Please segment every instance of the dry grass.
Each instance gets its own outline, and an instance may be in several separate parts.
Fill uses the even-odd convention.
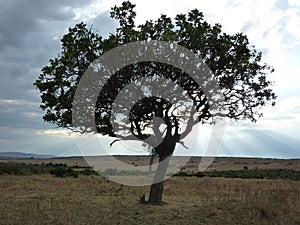
[[[99,176],[82,176],[78,178],[56,178],[49,175],[29,176],[10,176],[2,175],[0,179],[0,191],[1,195],[0,204],[0,224],[105,224],[240,224],[267,224],[300,225],[300,183],[295,181],[281,180],[249,180],[214,178],[178,177],[174,177],[166,181],[164,200],[166,204],[159,206],[142,205],[138,201],[140,196],[144,193],[148,193],[150,187],[134,187],[124,186],[110,182]]]
[[[226,158],[222,157],[217,157],[213,162],[207,169],[206,171],[217,170],[215,171],[234,170],[242,170],[245,166],[249,169],[283,169],[300,170],[300,159],[273,159],[251,158],[236,158],[230,157]],[[66,164],[69,166],[89,166],[83,157],[67,157],[65,158],[41,159],[28,159],[10,160],[6,160],[0,159],[0,163],[5,162],[12,161],[17,163],[36,164],[40,165],[43,163],[45,164],[50,163],[57,164],[61,163]],[[149,165],[149,156],[116,156],[119,160],[124,162],[130,165],[138,165],[140,166],[145,165]],[[202,159],[202,157],[192,157],[189,161],[184,167],[183,171],[198,171],[198,166]],[[182,161],[179,156],[179,165],[181,160],[182,162],[182,166],[185,164],[183,158]],[[172,165],[177,167],[178,165]],[[92,157],[97,158],[98,157]]]

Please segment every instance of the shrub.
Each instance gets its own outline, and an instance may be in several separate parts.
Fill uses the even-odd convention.
[[[232,178],[253,179],[283,179],[300,180],[300,171],[285,169],[262,170],[252,170],[244,168],[243,170],[233,171],[234,170],[220,171],[198,172],[199,173],[181,171],[175,174],[174,176],[182,176],[189,177],[187,176],[205,177],[203,176],[212,177],[217,177]]]
[[[57,177],[70,177],[70,176],[74,177],[78,177],[78,172],[74,171],[72,168],[68,168],[58,167],[57,168],[50,170],[50,174],[55,175]]]
[[[99,175],[98,172],[95,171],[90,169],[86,169],[78,172],[81,174],[84,175]]]

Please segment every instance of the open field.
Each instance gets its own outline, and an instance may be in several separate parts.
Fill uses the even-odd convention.
[[[218,171],[231,170],[242,170],[245,166],[249,169],[289,169],[293,170],[300,171],[300,159],[273,159],[251,158],[243,158],[221,157],[216,157],[213,162],[205,171],[210,171],[214,170]],[[66,164],[69,166],[89,166],[83,157],[67,157],[65,158],[37,159],[20,159],[10,160],[0,159],[0,163],[4,162],[11,162],[31,164],[45,164],[50,163],[57,164],[61,163]],[[149,156],[114,156],[118,159],[134,167],[136,165],[145,165],[145,166],[149,164]],[[197,172],[199,163],[204,159],[201,157],[192,157],[185,166],[184,159],[185,158],[179,157],[179,165],[173,165],[174,167],[179,166],[184,166],[183,171]],[[105,155],[97,158],[105,159]],[[109,161],[106,163],[110,163]]]
[[[160,206],[145,205],[138,202],[144,192],[148,197],[149,187],[132,187],[113,183],[98,175],[79,175],[79,177],[57,177],[46,173],[37,175],[10,175],[4,174],[0,175],[0,225],[13,224],[105,224],[201,224],[239,224],[243,225],[256,224],[300,225],[300,181],[278,179],[274,180],[258,179],[241,179],[202,177],[191,177],[179,176],[173,177],[166,181],[163,198],[164,204]],[[259,159],[247,158],[216,158],[207,171],[238,171],[285,170],[300,171],[300,160]],[[23,165],[14,163],[24,163],[28,165],[66,164],[75,168],[88,166],[81,156],[71,158],[37,159],[0,160],[0,163],[12,163],[11,165]],[[148,165],[150,159],[145,156],[119,156],[120,160],[133,166],[138,165]],[[187,172],[197,172],[201,157],[193,157],[184,167],[182,171]]]
[[[149,187],[130,187],[110,182],[99,176],[81,176],[77,178],[59,178],[49,175],[14,176],[2,175],[0,181],[1,198],[0,203],[0,224],[85,224],[222,224],[267,224],[300,225],[300,182],[285,180],[256,180],[213,178],[179,177],[173,177],[165,182],[164,204],[160,206],[143,205],[139,203],[139,196],[149,191]]]

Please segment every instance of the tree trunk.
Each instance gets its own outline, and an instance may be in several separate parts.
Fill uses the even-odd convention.
[[[155,153],[152,153],[150,157],[149,168],[149,174],[152,173],[152,166],[155,159],[156,155]]]
[[[158,168],[157,168],[153,183],[151,186],[150,191],[148,203],[153,204],[160,204],[162,200],[163,189],[164,185],[164,178],[168,167],[171,156],[170,154],[166,155],[159,156],[159,161]]]

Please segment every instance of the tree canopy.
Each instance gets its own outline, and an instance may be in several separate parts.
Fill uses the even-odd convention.
[[[68,33],[61,39],[62,45],[62,51],[58,57],[50,60],[50,65],[45,66],[35,84],[40,91],[42,100],[41,107],[45,111],[44,120],[62,127],[72,128],[71,112],[73,96],[79,81],[82,75],[93,61],[106,52],[122,44],[140,40],[159,40],[173,42],[189,49],[201,57],[213,72],[221,87],[228,105],[226,114],[229,118],[238,119],[248,118],[254,122],[261,114],[259,110],[267,101],[275,99],[275,95],[270,88],[271,82],[267,80],[266,75],[274,71],[271,66],[261,63],[262,53],[257,51],[254,47],[250,45],[247,37],[241,33],[230,35],[222,32],[220,24],[211,25],[204,20],[203,14],[196,9],[186,14],[178,14],[173,21],[164,14],[155,21],[147,21],[143,24],[136,26],[134,22],[135,15],[134,5],[129,2],[123,2],[122,6],[112,8],[111,16],[119,21],[119,27],[105,39],[88,29],[86,24],[82,23],[77,24],[74,28],[70,28]],[[113,131],[109,127],[109,105],[113,103],[113,98],[120,89],[140,76],[145,76],[161,72],[163,76],[178,82],[184,88],[191,92],[193,81],[188,79],[188,75],[168,66],[151,63],[144,63],[136,68],[130,67],[118,72],[115,77],[115,81],[109,80],[116,86],[115,90],[110,89],[112,85],[107,85],[108,88],[103,91],[105,100],[107,95],[110,99],[98,107],[99,112],[105,112],[101,119],[106,125],[104,129],[99,129],[100,133],[113,135]],[[130,72],[144,69],[145,71],[138,73]]]
[[[156,21],[150,20],[138,25],[135,24],[136,11],[134,11],[135,5],[127,1],[120,6],[112,7],[111,16],[119,22],[119,26],[109,34],[108,38],[104,38],[87,28],[86,24],[80,23],[69,29],[68,33],[61,38],[62,52],[55,58],[50,60],[49,64],[43,68],[42,72],[34,84],[40,90],[42,102],[40,106],[45,112],[43,119],[60,127],[72,129],[72,102],[79,82],[84,73],[92,62],[113,48],[136,41],[145,41],[150,40],[165,41],[190,49],[198,58],[203,60],[213,73],[214,78],[218,83],[224,99],[222,103],[223,115],[234,120],[248,119],[254,122],[262,115],[260,109],[270,101],[273,106],[276,97],[271,88],[272,82],[267,79],[268,75],[274,71],[272,67],[262,62],[262,53],[249,43],[247,36],[242,33],[230,34],[224,33],[220,24],[212,25],[205,21],[203,13],[196,9],[184,14],[178,14],[173,20],[166,15],[161,15]],[[120,69],[106,83],[99,94],[95,109],[95,121],[98,133],[126,140],[128,134],[144,141],[149,135],[160,136],[164,133],[164,140],[161,145],[155,146],[155,152],[161,157],[172,154],[177,143],[190,132],[192,127],[199,122],[209,122],[212,115],[209,100],[200,85],[185,72],[171,65],[158,62],[145,61],[133,64]],[[134,103],[129,115],[129,124],[123,124],[119,121],[120,127],[113,127],[111,120],[117,118],[112,113],[113,104],[118,95],[123,88],[130,84],[142,87],[141,78],[149,80],[160,77],[171,80],[176,87],[166,89],[170,93],[177,88],[181,87],[189,97],[197,112],[196,117],[187,122],[184,118],[188,116],[189,108],[182,104],[175,106],[168,101],[156,96],[148,96]],[[155,123],[151,125],[152,118],[162,118]],[[159,129],[161,124],[165,125],[164,132]],[[174,114],[175,109],[181,112]],[[148,88],[145,92],[151,92]]]

